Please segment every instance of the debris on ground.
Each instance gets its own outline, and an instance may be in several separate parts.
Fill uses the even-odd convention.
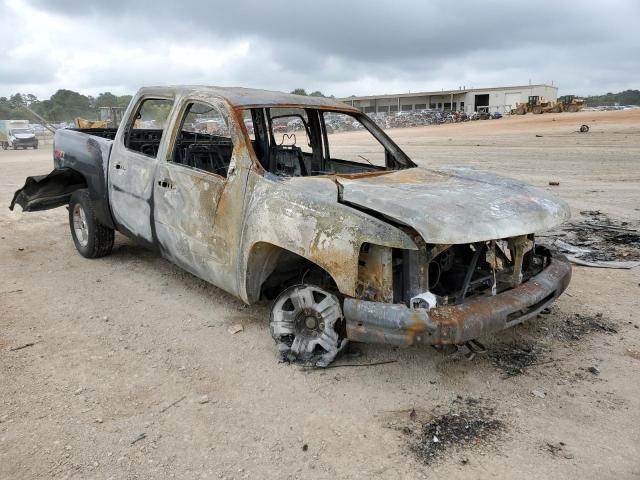
[[[547,442],[544,447],[552,456],[559,457],[567,459],[573,459],[574,455],[569,452],[565,450],[566,444],[563,442],[553,443]]]
[[[640,360],[640,351],[638,351],[626,350],[625,355],[635,359],[638,360]]]
[[[146,433],[140,433],[132,440],[131,445],[133,445],[139,441],[145,438],[146,438]]]
[[[200,404],[204,404],[209,403],[210,400],[208,396],[207,395],[203,395],[198,399],[198,403]]]
[[[159,413],[163,413],[169,409],[170,408],[176,405],[186,398],[186,396],[183,396],[181,397],[165,407],[161,410],[160,411]]]
[[[544,391],[537,389],[535,389],[531,391],[531,395],[538,398],[546,398],[546,394]]]
[[[2,292],[0,292],[0,295],[10,294],[15,293],[19,293],[23,292],[23,289],[17,289],[8,291]]]
[[[550,239],[553,247],[566,255],[571,262],[579,265],[606,268],[622,268],[627,269],[636,267],[640,265],[640,229],[631,227],[628,222],[613,220],[605,214],[597,210],[580,211],[582,217],[576,221],[570,222],[557,231],[551,232],[544,236]]]
[[[581,125],[581,126],[579,130],[581,133],[585,133],[589,132],[589,126],[585,124]]]
[[[30,347],[35,345],[35,342],[30,342],[14,347],[10,348],[10,351],[15,351],[20,350],[25,348]]]
[[[548,182],[549,186],[559,186],[560,184],[560,182],[558,181],[550,181]]]
[[[542,349],[536,345],[528,343],[520,343],[518,344],[507,344],[493,345],[488,349],[487,354],[493,365],[503,371],[508,376],[513,376],[523,374],[529,366],[535,365],[539,363],[542,353]]]
[[[410,448],[418,458],[427,465],[436,462],[446,450],[468,448],[480,446],[484,442],[494,440],[499,432],[505,428],[503,421],[496,417],[495,409],[484,405],[481,399],[470,398],[463,400],[461,396],[457,398],[446,413],[434,416],[419,425],[418,429],[414,431],[410,430],[406,433],[415,433],[417,436]]]
[[[228,332],[231,334],[236,334],[242,332],[244,329],[242,325],[240,324],[235,324],[228,327]]]
[[[572,316],[570,316],[561,321],[552,324],[550,330],[551,335],[557,339],[565,341],[576,340],[580,339],[586,335],[594,332],[617,333],[617,330],[613,324],[603,319],[602,313],[598,313],[594,315],[584,315],[576,313]]]
[[[594,375],[596,375],[596,376],[600,374],[600,370],[596,367],[594,366],[592,366],[588,368],[588,371]]]
[[[324,367],[311,363],[306,363],[302,365],[302,370],[317,370],[321,371],[327,369],[349,367],[366,367],[384,365],[392,363],[397,363],[397,360],[389,360],[385,361],[380,361],[365,363],[356,363],[336,364],[332,364]],[[295,363],[295,360],[291,360],[290,363]]]

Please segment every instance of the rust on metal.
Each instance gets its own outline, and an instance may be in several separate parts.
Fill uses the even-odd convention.
[[[486,296],[473,299],[457,305],[443,305],[430,310],[409,308],[404,305],[387,305],[355,299],[345,299],[345,314],[347,318],[347,330],[348,338],[358,341],[373,343],[391,343],[397,345],[438,344],[459,344],[487,333],[495,332],[522,322],[535,315],[554,301],[568,286],[571,276],[571,266],[566,260],[555,258],[549,267],[533,278],[517,287],[494,296]]]

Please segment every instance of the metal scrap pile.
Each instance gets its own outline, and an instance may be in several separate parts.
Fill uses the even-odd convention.
[[[404,111],[389,113],[380,112],[367,114],[381,129],[398,128],[406,128],[440,124],[465,122],[470,120],[487,119],[497,119],[503,116],[498,113],[482,115],[477,113],[469,115],[463,112],[445,112],[433,109]],[[339,132],[358,130],[365,127],[348,115],[337,113],[328,113],[325,118],[325,122],[328,134]],[[296,120],[274,119],[273,123],[274,132],[290,133],[305,130],[303,119]],[[251,135],[253,132],[252,120],[248,119],[244,121]]]
[[[393,128],[408,128],[435,124],[456,123],[479,119],[479,115],[474,115],[470,116],[463,112],[443,112],[439,110],[426,109],[422,110],[403,111],[391,114],[381,113],[376,113],[368,114],[382,129]]]

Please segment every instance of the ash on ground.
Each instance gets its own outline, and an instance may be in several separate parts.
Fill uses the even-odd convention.
[[[568,251],[581,260],[589,262],[640,261],[640,229],[628,222],[614,220],[598,210],[580,211],[581,217],[565,225],[559,230],[551,232],[544,236],[551,244],[563,251]]]
[[[558,322],[550,324],[550,333],[554,338],[565,341],[578,340],[588,334],[599,332],[608,334],[617,333],[617,330],[612,323],[604,319],[602,313],[598,313],[594,315],[583,315],[577,313]]]
[[[432,417],[428,420],[421,423],[418,429],[412,431],[416,438],[412,442],[411,449],[421,462],[431,464],[439,460],[448,450],[457,452],[463,449],[477,447],[489,441],[497,439],[498,435],[505,427],[504,422],[498,418],[494,408],[484,405],[482,399],[458,397],[451,405],[448,412]]]
[[[494,345],[487,351],[487,355],[491,361],[493,365],[501,370],[508,376],[513,376],[525,373],[528,367],[535,365],[539,362],[544,350],[539,346],[532,343],[519,343],[517,344],[502,344]]]

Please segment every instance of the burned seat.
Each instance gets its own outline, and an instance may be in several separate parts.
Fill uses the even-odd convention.
[[[230,162],[226,162],[216,145],[208,144],[191,144],[186,149],[185,156],[182,163],[191,167],[195,168],[226,177],[226,173],[229,163]]]
[[[269,152],[269,171],[275,174],[283,176],[303,176],[308,175],[301,148],[294,145],[278,145],[270,147]]]

